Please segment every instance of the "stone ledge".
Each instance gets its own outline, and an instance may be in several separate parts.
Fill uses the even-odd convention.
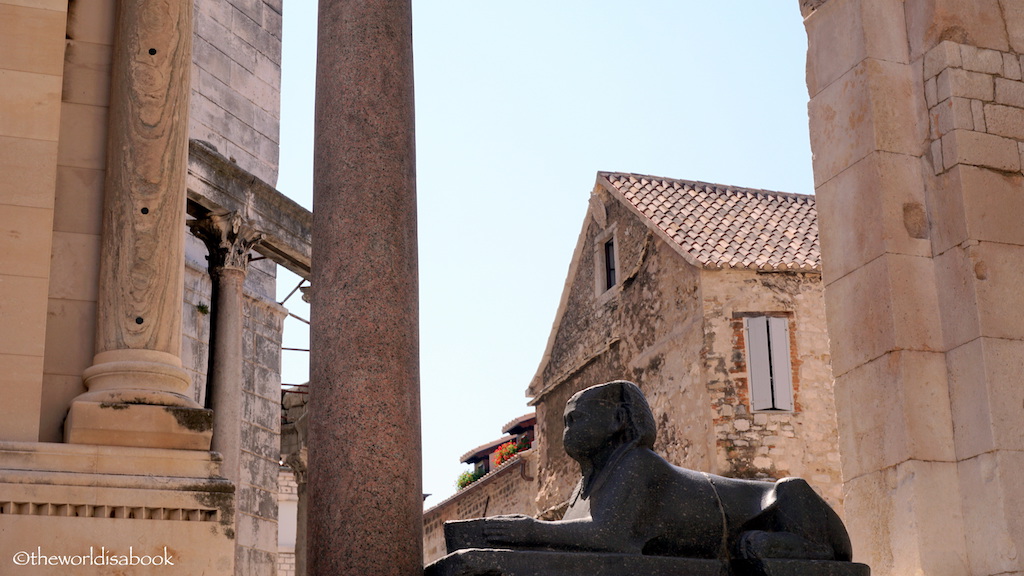
[[[521,551],[490,549],[463,549],[449,554],[425,568],[425,576],[700,576],[870,576],[870,571],[867,565],[847,562],[791,560],[733,561],[731,564],[713,559],[680,558],[606,553],[583,553],[540,551]]]
[[[545,551],[522,551],[487,549],[464,549],[451,553],[425,568],[425,576],[631,576],[635,575],[654,576],[724,576],[727,572],[723,563],[717,560],[705,559],[691,559],[604,553],[569,553]]]
[[[221,456],[217,452],[77,444],[0,441],[0,471],[34,471],[46,474],[56,473],[106,475],[137,475],[185,478],[209,478],[220,477]]]

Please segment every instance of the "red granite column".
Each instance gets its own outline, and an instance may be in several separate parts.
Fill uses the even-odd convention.
[[[313,292],[311,307],[311,394],[309,406],[309,471],[308,566],[310,576],[422,575],[422,508],[418,350],[417,258],[411,0],[320,0],[314,169]]]

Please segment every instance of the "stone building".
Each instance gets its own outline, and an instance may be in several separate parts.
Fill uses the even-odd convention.
[[[308,278],[311,214],[273,189],[277,177],[282,1],[208,0],[155,4],[130,0],[81,2],[0,0],[0,227],[0,377],[7,400],[0,409],[0,554],[7,563],[19,551],[80,555],[104,548],[111,554],[162,555],[165,547],[182,573],[273,574],[277,552],[277,490],[279,459],[281,330],[286,310],[275,302],[275,275],[280,264]],[[33,574],[63,574],[67,568],[30,563]],[[132,572],[160,574],[160,566]]]
[[[639,175],[599,172],[545,354],[527,392],[537,409],[538,511],[556,506],[567,499],[578,476],[578,465],[565,455],[561,442],[563,408],[571,395],[589,386],[618,378],[633,380],[645,391],[660,427],[655,450],[677,465],[733,477],[756,478],[805,477],[832,504],[841,509],[842,490],[821,278],[814,197]]]

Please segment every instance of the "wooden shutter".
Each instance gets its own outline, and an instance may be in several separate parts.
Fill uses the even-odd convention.
[[[750,317],[744,319],[746,328],[747,367],[752,408],[754,410],[767,410],[773,407],[771,388],[771,369],[770,362],[768,317]]]
[[[789,411],[793,411],[792,372],[790,353],[788,327],[788,318],[768,318],[768,336],[770,351],[774,400],[773,405],[775,409]]]

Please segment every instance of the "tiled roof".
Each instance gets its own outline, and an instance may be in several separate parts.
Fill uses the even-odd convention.
[[[459,461],[463,463],[472,463],[486,458],[496,449],[503,444],[516,439],[515,435],[506,435],[501,438],[477,447],[464,454]]]
[[[762,270],[820,270],[820,253],[814,196],[776,192],[633,174],[600,172],[598,177],[608,182],[611,191],[618,194],[699,264],[708,268],[750,268]]]
[[[536,424],[536,412],[532,412],[509,421],[502,429],[502,432],[506,434],[516,434],[521,433],[521,430],[534,427]]]

